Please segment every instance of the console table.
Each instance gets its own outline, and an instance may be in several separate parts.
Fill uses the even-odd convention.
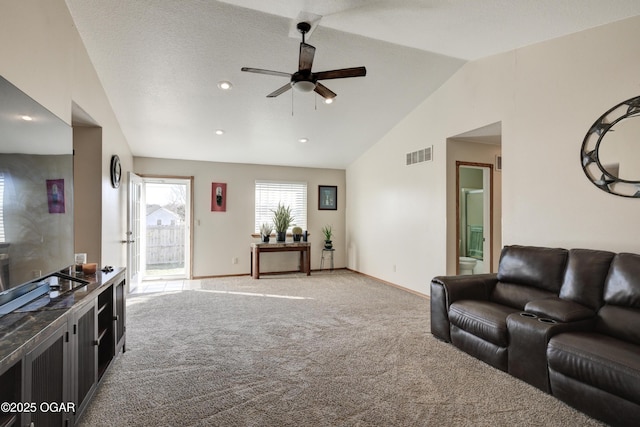
[[[310,253],[311,247],[309,242],[278,242],[274,243],[251,243],[251,276],[255,279],[259,279],[260,275],[260,254],[266,252],[288,252],[295,251],[300,252],[300,272],[304,272],[308,277],[310,274]]]

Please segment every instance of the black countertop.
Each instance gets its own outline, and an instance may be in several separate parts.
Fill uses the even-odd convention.
[[[110,285],[117,276],[124,272],[124,268],[114,268],[112,272],[105,273],[97,270],[96,274],[86,275],[78,274],[76,277],[84,282],[79,282],[60,277],[53,279],[49,277],[42,281],[48,281],[51,288],[49,292],[0,318],[0,373],[6,367],[22,357],[23,350],[29,350],[30,343],[39,342],[38,337],[47,336],[49,328],[56,328],[66,322],[66,316],[70,311],[95,298],[106,285]],[[69,270],[62,270],[62,272],[69,272]]]

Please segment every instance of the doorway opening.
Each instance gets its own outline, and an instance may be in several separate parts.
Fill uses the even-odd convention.
[[[456,226],[457,256],[458,261],[456,274],[478,274],[491,272],[493,248],[492,241],[493,207],[493,165],[490,164],[456,161]]]
[[[142,177],[141,206],[141,226],[140,267],[142,280],[179,279],[191,279],[191,178]]]
[[[502,154],[502,138],[501,123],[497,122],[447,138],[447,217],[446,270],[448,275],[490,272],[497,271],[502,243],[502,170],[501,166]],[[474,177],[469,179],[464,175],[468,172]],[[478,211],[480,203],[482,199],[482,208]]]

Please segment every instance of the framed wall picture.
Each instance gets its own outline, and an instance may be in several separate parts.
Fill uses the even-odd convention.
[[[319,185],[318,196],[318,210],[337,210],[337,186]]]
[[[226,203],[227,183],[212,183],[211,208],[211,212],[226,212]]]
[[[64,179],[47,179],[46,183],[48,210],[50,214],[65,214],[65,196]]]

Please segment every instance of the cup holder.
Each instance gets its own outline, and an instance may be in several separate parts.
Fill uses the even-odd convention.
[[[532,318],[534,319],[538,317],[538,316],[532,313],[525,312],[521,312],[520,315],[520,316],[528,318]]]
[[[538,321],[544,323],[550,324],[554,324],[558,322],[552,319],[546,318],[539,318]]]

